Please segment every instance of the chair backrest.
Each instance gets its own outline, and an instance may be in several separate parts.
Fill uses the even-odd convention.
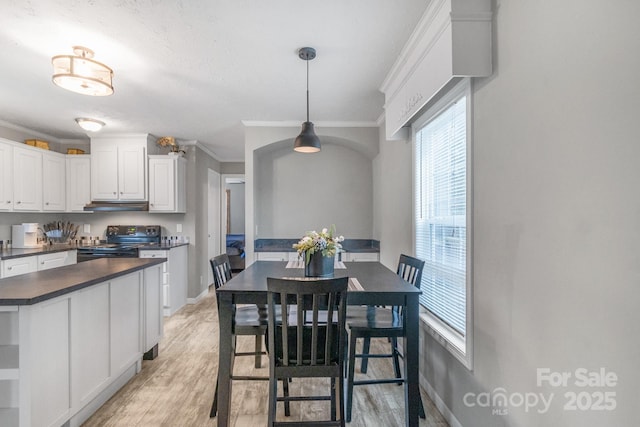
[[[274,366],[300,367],[341,366],[344,360],[346,306],[348,277],[315,280],[267,278],[268,302],[268,343],[271,354],[270,363]],[[276,306],[280,308],[281,316],[276,317]]]
[[[210,262],[213,274],[214,280],[214,285],[215,289],[217,289],[226,283],[232,276],[231,267],[229,258],[227,254],[221,254],[210,259]]]
[[[411,284],[415,286],[420,287],[422,272],[424,267],[425,261],[403,254],[401,254],[399,259],[397,271],[398,276],[402,277],[406,281]]]

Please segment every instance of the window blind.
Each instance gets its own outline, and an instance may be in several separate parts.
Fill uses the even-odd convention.
[[[416,255],[425,261],[421,284],[422,293],[420,303],[441,320],[464,336],[466,332],[466,263],[467,247],[466,222],[467,178],[466,97],[463,96],[420,128],[415,135],[415,211]]]

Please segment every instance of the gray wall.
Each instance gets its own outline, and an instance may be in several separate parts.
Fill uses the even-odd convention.
[[[335,224],[337,232],[350,238],[371,238],[373,221],[372,202],[372,161],[361,153],[345,147],[324,143],[320,153],[309,155],[294,152],[291,145],[256,155],[255,177],[255,224],[257,228],[257,238],[299,238],[307,231],[320,229]]]
[[[423,329],[421,347],[421,372],[441,403],[454,413],[454,425],[473,427],[528,426],[630,426],[639,424],[638,399],[640,344],[634,332],[639,321],[640,283],[639,231],[640,205],[638,194],[640,147],[637,134],[640,93],[637,77],[640,72],[640,36],[637,25],[640,3],[630,1],[609,3],[573,0],[561,2],[497,1],[494,33],[494,76],[475,82],[474,95],[473,167],[474,223],[474,371],[468,371]],[[411,224],[411,211],[402,200],[411,200],[410,179],[405,173],[406,146],[396,141],[383,141],[377,169],[392,182],[376,178],[376,229],[382,242],[382,260],[392,267],[399,251],[411,244],[405,232],[398,230]],[[492,407],[471,407],[463,402],[466,393],[499,395],[501,387],[509,399],[532,392],[553,398],[547,412],[540,406],[529,409],[511,403],[503,414],[492,414]],[[564,410],[571,393],[583,393],[595,403],[598,392],[615,392],[615,410]],[[578,387],[574,371],[582,367],[592,372],[603,368],[618,375],[615,387]],[[566,386],[538,385],[536,375],[539,367],[571,374]],[[386,205],[385,198],[402,202]]]
[[[373,160],[379,151],[379,130],[376,124],[356,124],[352,127],[326,127],[316,123],[315,130],[322,142],[322,152],[311,155],[293,152],[293,140],[299,132],[299,123],[294,126],[248,126],[245,133],[245,223],[247,266],[254,261],[254,238],[300,238],[306,231],[336,224],[337,232],[348,238],[371,238],[373,234],[373,187],[372,180]]]

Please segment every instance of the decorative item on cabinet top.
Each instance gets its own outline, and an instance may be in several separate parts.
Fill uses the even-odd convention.
[[[182,156],[186,153],[184,149],[180,148],[175,138],[171,136],[164,136],[166,137],[161,137],[156,140],[156,144],[161,147],[170,147],[170,151],[166,154],[176,156]]]
[[[35,139],[25,139],[25,144],[31,146],[42,149],[49,150],[49,142],[41,140]]]

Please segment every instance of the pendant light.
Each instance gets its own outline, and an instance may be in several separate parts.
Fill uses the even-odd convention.
[[[298,53],[299,57],[307,62],[307,90],[306,94],[307,98],[307,120],[302,125],[302,131],[295,140],[294,147],[295,151],[303,153],[312,153],[319,152],[321,148],[320,140],[314,131],[314,127],[313,123],[309,121],[309,61],[316,57],[316,52],[314,48],[308,47],[302,47]]]
[[[73,51],[75,55],[60,55],[52,57],[53,73],[52,82],[63,88],[80,94],[94,96],[104,96],[111,95],[114,91],[112,83],[113,73],[112,69],[105,65],[97,61],[93,60],[94,52],[90,49],[80,46],[74,46]]]

